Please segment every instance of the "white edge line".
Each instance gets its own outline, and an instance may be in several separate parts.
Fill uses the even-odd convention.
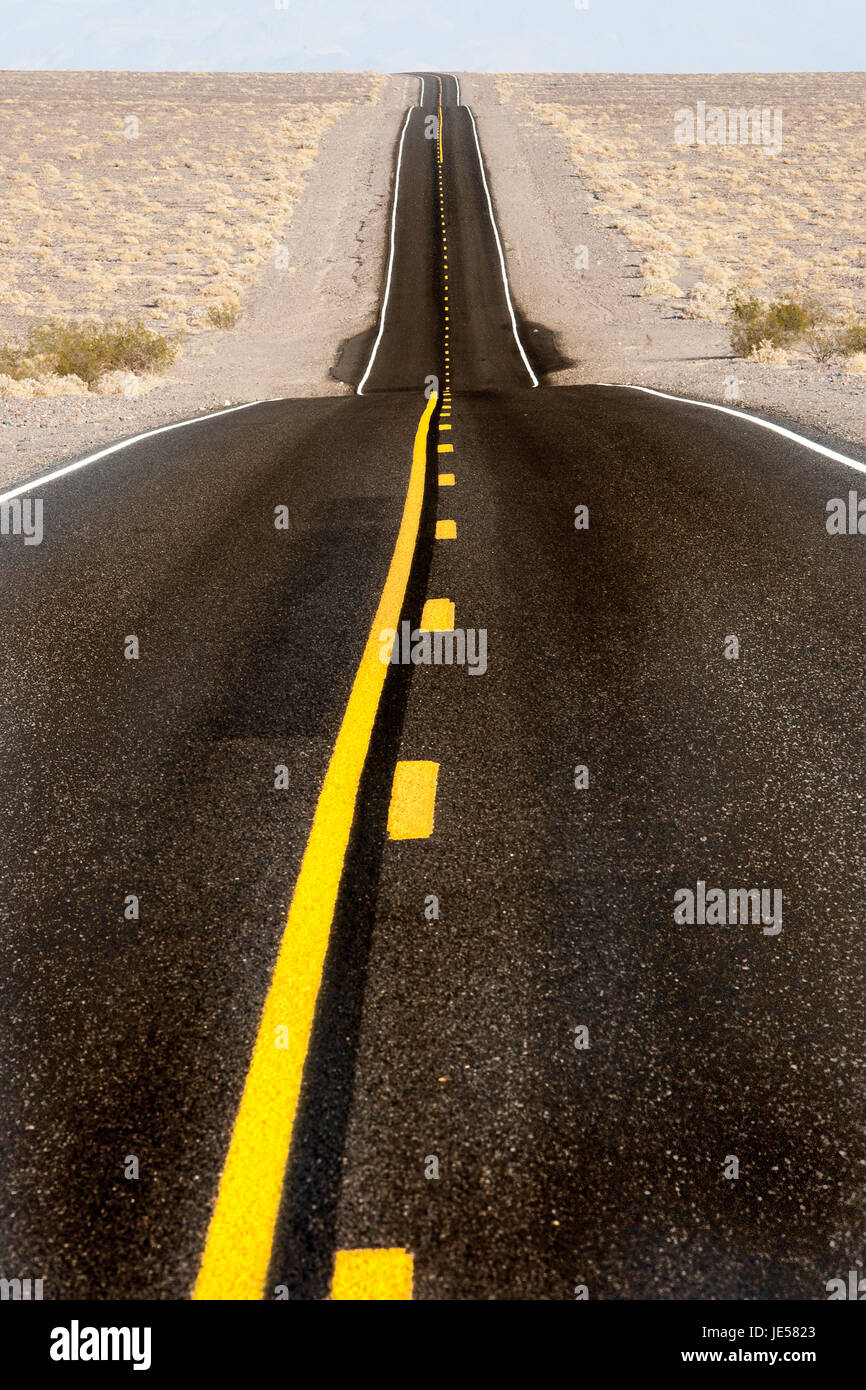
[[[395,233],[400,177],[405,136],[412,113],[418,107],[410,107],[407,111],[401,134],[399,145],[390,231],[390,249],[385,291],[381,308],[378,332],[367,367],[356,390],[356,395],[363,396],[363,388],[370,374],[383,334],[387,307],[390,294],[395,248]]]
[[[257,400],[153,429],[130,437],[18,486],[0,495],[0,504],[5,503],[28,491],[55,480],[140,441],[166,432],[213,419],[226,414],[246,409],[265,402]]]
[[[493,229],[498,251],[502,276],[514,337],[521,357],[534,387],[538,386],[539,382],[529,362],[520,339],[510,292],[503,250],[494,214],[491,196],[486,177],[476,124],[471,108],[467,106],[466,109],[471,119],[483,185],[485,190],[490,218]]]
[[[462,103],[461,102],[460,87],[459,80],[455,74],[451,74],[454,78],[457,90],[457,104],[459,107]]]
[[[850,467],[862,473],[866,473],[866,464],[811,440],[772,422],[744,411],[737,410],[717,404],[678,396],[650,388],[624,383],[610,383],[600,382],[596,385],[622,389],[627,389],[639,391],[666,399],[694,405],[727,414],[741,420],[747,420],[797,443],[814,452]]]
[[[421,88],[420,98],[418,104],[423,107],[425,96],[425,80],[424,75],[420,76]]]

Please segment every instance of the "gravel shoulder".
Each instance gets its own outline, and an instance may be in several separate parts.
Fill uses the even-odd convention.
[[[287,251],[285,268],[269,263],[244,298],[244,310],[234,329],[192,337],[171,373],[149,393],[138,397],[93,395],[26,399],[0,397],[0,488],[9,488],[58,464],[134,434],[231,404],[273,397],[310,397],[348,394],[352,389],[329,375],[343,341],[370,327],[377,315],[391,191],[392,157],[405,107],[417,98],[417,81],[403,76],[389,79],[376,105],[351,107],[322,137],[317,157],[282,239]]]
[[[799,362],[783,367],[733,357],[726,327],[685,317],[675,304],[640,297],[639,252],[620,231],[605,227],[591,210],[599,201],[572,164],[566,142],[515,104],[501,102],[495,76],[460,74],[463,99],[475,113],[506,253],[512,290],[524,317],[551,330],[562,364],[546,376],[550,384],[612,383],[640,385],[725,404],[728,378],[737,377],[740,408],[792,424],[811,438],[840,440],[866,450],[866,378],[847,375],[838,368]],[[576,248],[587,248],[587,269],[576,269]]]

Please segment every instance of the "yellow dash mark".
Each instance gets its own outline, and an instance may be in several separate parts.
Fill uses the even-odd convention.
[[[439,473],[438,478],[438,482],[439,486],[455,486],[455,475],[452,473]]]
[[[431,632],[440,631],[454,631],[455,606],[453,601],[446,599],[431,599],[425,601],[422,613],[419,630]]]
[[[390,838],[395,840],[427,838],[433,833],[435,801],[439,764],[431,761],[400,761],[396,764],[388,816],[388,833]]]
[[[436,521],[435,539],[456,539],[457,535],[456,521],[449,519]]]
[[[449,443],[444,444],[438,444],[437,447],[439,453],[444,453],[453,452],[453,446]]]
[[[438,427],[440,431],[445,431],[451,429],[451,423],[442,423],[441,420]]]
[[[197,1300],[257,1300],[262,1298],[313,1020],[359,787],[388,666],[379,659],[382,629],[397,629],[417,540],[424,492],[428,427],[438,396],[432,393],[417,428],[403,513],[387,577],[355,677],[319,798],[288,914],[222,1176],[193,1298]],[[276,1046],[287,1037],[288,1047]]]
[[[404,1249],[362,1249],[338,1251],[336,1255],[331,1295],[331,1300],[350,1301],[411,1301],[413,1292],[413,1256]]]

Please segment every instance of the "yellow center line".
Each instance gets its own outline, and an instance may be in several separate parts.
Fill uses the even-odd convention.
[[[398,627],[418,534],[424,489],[428,427],[438,396],[432,392],[415,433],[412,463],[400,527],[385,584],[354,681],[319,798],[287,918],[219,1188],[193,1298],[197,1300],[257,1300],[262,1298],[313,1020],[360,782],[388,666],[380,660],[381,631]]]

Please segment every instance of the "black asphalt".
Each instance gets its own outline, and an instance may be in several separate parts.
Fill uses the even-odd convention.
[[[424,596],[452,598],[458,627],[487,630],[488,671],[418,666],[390,676],[365,776],[318,1012],[270,1277],[301,1298],[325,1297],[335,1249],[371,1245],[412,1250],[418,1299],[572,1299],[579,1284],[595,1299],[825,1298],[824,1284],[861,1260],[866,1229],[863,1051],[861,720],[866,577],[858,538],[827,536],[824,503],[858,485],[858,474],[741,420],[615,388],[532,388],[512,327],[469,115],[444,77],[444,176],[452,317],[454,487],[439,490],[439,515],[457,519],[458,540],[432,543],[437,455],[428,455],[428,500],[406,612],[414,620]],[[439,88],[432,74],[405,133],[393,271],[383,333],[363,397],[266,403],[143,442],[46,486],[44,544],[2,538],[2,1031],[1,1274],[46,1278],[46,1297],[183,1298],[191,1290],[290,894],[323,774],[394,545],[426,376],[442,374],[442,291],[435,142],[424,134]],[[783,890],[783,928],[675,925],[674,892],[707,885]],[[429,840],[388,842],[384,824],[395,757],[440,762],[435,832]],[[342,353],[339,372],[358,384],[378,333],[376,326]],[[544,374],[531,323],[517,323],[536,373]],[[140,921],[123,920],[128,893],[140,896]],[[290,790],[273,790],[275,764],[288,766]],[[124,637],[135,633],[142,655],[124,660]],[[272,525],[279,504],[289,506],[290,531]],[[122,1175],[129,1154],[141,1162],[137,1183]],[[589,767],[589,788],[574,789],[575,766]],[[576,506],[589,507],[589,529],[574,529]],[[740,638],[739,661],[723,655],[730,635]]]
[[[863,884],[866,879],[862,775],[866,575],[857,538],[829,538],[823,525],[826,498],[846,495],[852,474],[748,424],[611,388],[577,388],[507,397],[458,396],[452,416],[456,486],[447,491],[459,541],[436,546],[427,592],[454,600],[457,626],[488,629],[488,673],[436,666],[415,668],[399,756],[440,761],[436,830],[430,841],[387,842],[380,879],[336,1229],[337,1246],[404,1245],[416,1251],[417,1298],[570,1299],[582,1283],[592,1299],[815,1299],[862,1259],[864,1231]],[[782,932],[773,938],[756,926],[676,926],[673,893],[702,879],[709,885],[782,889]],[[589,505],[589,531],[574,530],[575,505]],[[726,636],[739,636],[740,660],[724,658]],[[428,894],[439,897],[439,922],[424,917]],[[589,789],[574,789],[576,766],[589,767]],[[739,1180],[722,1176],[728,1155],[739,1158]],[[588,1049],[575,1048],[577,1026],[588,1027]],[[424,1177],[429,1157],[439,1157],[439,1179]]]
[[[47,1297],[184,1297],[192,1285],[288,903],[319,788],[393,551],[420,408],[410,395],[267,403],[149,439],[44,487],[44,543],[30,547],[10,535],[0,545],[4,601],[0,697],[2,1000],[1,1259],[3,1277],[42,1277]],[[140,899],[139,921],[123,916],[129,893]],[[125,638],[139,637],[139,660],[124,659]],[[277,506],[288,506],[290,530],[274,528]],[[139,1180],[123,1177],[128,1155],[139,1159]],[[276,766],[288,768],[288,790],[274,789]]]

